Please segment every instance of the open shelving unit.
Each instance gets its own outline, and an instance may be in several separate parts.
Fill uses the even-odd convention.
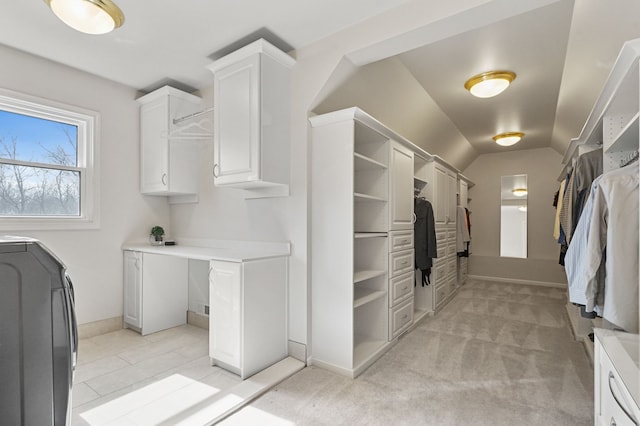
[[[316,206],[327,206],[323,213],[312,218],[312,339],[313,353],[309,362],[354,378],[388,349],[388,252],[389,138],[376,129],[376,124],[352,109],[310,118],[312,133],[312,203]],[[330,206],[346,206],[337,209]]]

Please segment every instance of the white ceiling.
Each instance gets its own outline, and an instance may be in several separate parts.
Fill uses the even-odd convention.
[[[357,64],[368,63],[356,54],[383,59],[395,53],[479,154],[508,150],[550,146],[561,152],[579,132],[624,41],[640,37],[640,1],[636,0],[527,0],[487,0],[486,5],[459,15],[459,27],[444,24],[456,24],[455,16],[431,27],[432,40],[396,51],[388,51],[383,43],[356,53],[351,58]],[[211,85],[211,74],[205,67],[214,59],[261,36],[285,50],[297,49],[408,1],[432,2],[436,0],[238,0],[231,2],[216,0],[149,1],[133,0],[116,0],[126,17],[124,26],[109,34],[101,36],[84,35],[68,28],[55,17],[43,0],[6,1],[0,2],[0,43],[83,70],[146,92],[169,83],[184,89],[200,89]],[[475,99],[464,90],[463,83],[470,76],[491,69],[510,69],[519,75],[510,89],[493,99]],[[509,148],[498,147],[490,137],[502,131],[522,131],[527,134],[521,143]],[[513,11],[501,16],[487,12],[506,7]]]
[[[56,18],[43,0],[5,0],[0,3],[0,43],[92,73],[146,92],[162,86],[165,82],[177,82],[185,88],[199,89],[213,83],[211,74],[205,67],[215,58],[245,44],[262,36],[285,51],[302,47],[360,21],[403,3],[408,0],[233,0],[114,0],[126,16],[124,25],[111,33],[99,36],[82,34],[68,27]]]

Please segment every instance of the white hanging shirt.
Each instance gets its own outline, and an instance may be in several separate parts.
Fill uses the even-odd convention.
[[[597,304],[599,290],[595,284],[599,266],[606,250],[604,295],[603,318],[628,332],[638,333],[638,289],[639,285],[638,270],[638,202],[638,162],[631,165],[605,174],[595,181],[590,195],[593,199],[591,219],[589,223],[585,256],[586,256],[582,279],[586,286],[587,311]]]

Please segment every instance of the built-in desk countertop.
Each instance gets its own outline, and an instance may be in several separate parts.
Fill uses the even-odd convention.
[[[129,250],[157,254],[166,255],[206,261],[215,260],[233,262],[242,262],[286,256],[290,256],[290,243],[253,242],[249,241],[207,240],[177,240],[177,244],[173,246],[155,246],[140,241],[125,243],[122,247],[123,250]]]

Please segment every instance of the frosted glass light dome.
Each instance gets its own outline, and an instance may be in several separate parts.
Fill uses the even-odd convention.
[[[71,27],[81,32],[89,34],[105,34],[122,25],[124,21],[124,16],[121,10],[110,0],[45,0],[56,16],[66,24]]]
[[[465,88],[474,96],[481,98],[486,98],[493,97],[501,93],[508,88],[511,83],[516,78],[516,74],[510,71],[490,71],[473,76],[465,82]]]

